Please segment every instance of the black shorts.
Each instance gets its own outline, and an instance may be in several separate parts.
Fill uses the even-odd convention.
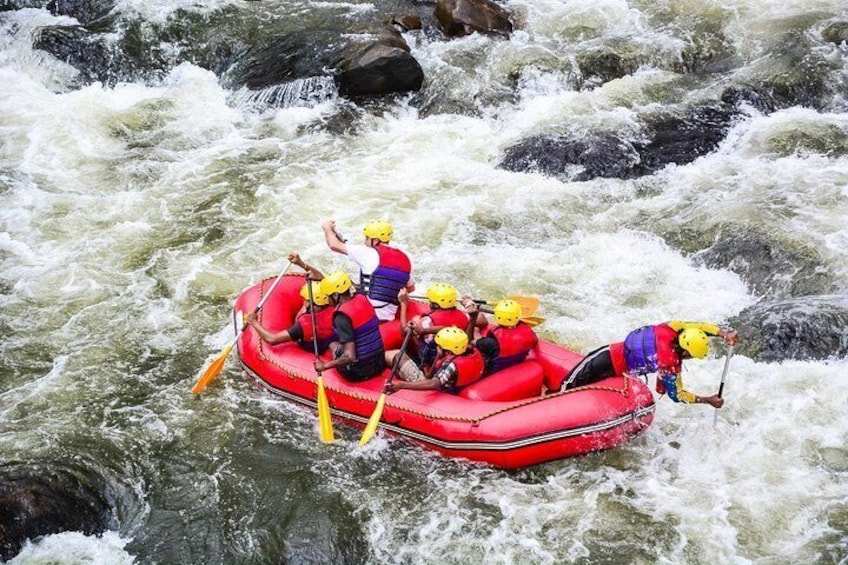
[[[378,356],[368,361],[357,361],[348,365],[338,367],[338,371],[347,381],[354,382],[360,382],[380,375],[386,368],[384,355],[381,351]],[[334,358],[338,358],[343,353],[343,346],[339,344],[333,351]]]
[[[568,374],[561,385],[560,390],[565,390],[587,385],[607,378],[615,376],[615,372],[608,346],[608,344],[587,354]]]

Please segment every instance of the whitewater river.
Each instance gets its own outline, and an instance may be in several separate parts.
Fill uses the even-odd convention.
[[[637,326],[672,319],[728,320],[761,298],[735,272],[704,267],[687,251],[686,234],[708,232],[720,222],[773,233],[815,249],[834,279],[833,293],[846,293],[848,253],[848,47],[820,39],[827,22],[848,19],[845,0],[570,1],[518,0],[504,5],[517,16],[516,32],[509,41],[477,35],[445,42],[414,31],[405,35],[426,76],[423,94],[390,100],[359,114],[351,129],[330,126],[344,100],[262,110],[238,102],[211,71],[183,63],[154,81],[77,85],[73,68],[31,47],[38,26],[75,23],[38,8],[0,13],[0,462],[47,469],[74,467],[96,477],[115,517],[111,529],[101,537],[66,531],[26,546],[12,563],[664,563],[743,564],[848,563],[848,361],[840,359],[770,363],[734,356],[716,428],[712,408],[658,400],[655,422],[645,434],[618,450],[511,472],[441,458],[409,444],[382,436],[358,449],[359,430],[337,424],[338,442],[328,447],[318,440],[316,415],[251,388],[231,358],[216,383],[199,398],[189,393],[203,366],[231,340],[230,307],[241,289],[280,270],[294,249],[323,270],[351,266],[325,249],[320,224],[333,217],[342,233],[358,239],[364,221],[385,216],[395,225],[395,239],[412,257],[419,288],[443,279],[478,297],[528,294],[541,298],[542,334],[582,352],[621,338]],[[741,74],[765,72],[777,37],[788,30],[811,39],[835,88],[818,110],[796,106],[765,114],[749,107],[712,154],[637,179],[576,182],[498,168],[505,149],[532,134],[580,127],[627,130],[638,115],[673,104],[710,98]],[[627,77],[580,89],[566,69],[575,48],[606,43],[638,52],[642,64]],[[717,30],[736,63],[726,72],[683,80],[675,62],[703,26]],[[707,360],[687,363],[686,382],[698,394],[715,393],[725,359],[721,348]],[[120,2],[118,9],[161,21],[179,8],[211,12],[215,2]],[[366,11],[368,4],[298,4],[298,10]],[[457,101],[421,112],[422,103],[437,97]],[[551,62],[546,68],[521,65],[530,56]]]

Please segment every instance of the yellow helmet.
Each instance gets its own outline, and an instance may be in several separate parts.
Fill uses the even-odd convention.
[[[322,291],[320,281],[311,281],[312,289],[312,298],[315,305],[320,306],[324,306],[329,304],[329,297]],[[311,282],[307,282],[301,287],[300,294],[304,301],[309,302],[309,291],[308,286]]]
[[[352,285],[350,277],[343,271],[336,271],[331,273],[321,280],[320,287],[322,292],[328,297],[333,294],[342,294],[348,292]]]
[[[458,328],[452,327],[445,327],[438,331],[435,337],[435,343],[442,348],[455,354],[459,355],[465,352],[468,346],[468,337],[466,333]]]
[[[682,331],[678,338],[678,343],[682,348],[690,353],[693,358],[703,358],[709,353],[709,338],[702,330],[693,328],[687,328]]]
[[[453,286],[445,283],[435,283],[430,285],[426,292],[426,296],[429,301],[436,304],[441,308],[446,309],[455,307],[457,303],[458,292]]]
[[[498,302],[494,309],[494,318],[498,325],[506,327],[513,327],[517,325],[522,315],[522,310],[520,304],[514,300],[506,299]]]
[[[384,243],[388,243],[391,239],[393,234],[393,229],[391,224],[384,220],[371,220],[363,227],[363,234],[370,239],[377,239]]]

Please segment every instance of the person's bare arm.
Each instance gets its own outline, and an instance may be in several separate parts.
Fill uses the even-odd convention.
[[[345,243],[339,237],[335,229],[335,220],[327,220],[322,225],[326,242],[330,249],[335,252],[347,255],[347,248]]]

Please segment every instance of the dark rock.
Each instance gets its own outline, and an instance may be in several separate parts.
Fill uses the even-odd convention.
[[[527,139],[508,149],[499,166],[507,170],[519,172],[534,172],[546,174],[569,180],[583,181],[598,177],[611,177],[626,178],[631,170],[638,164],[639,156],[632,144],[612,133],[602,132],[579,137],[549,136],[538,136]]]
[[[50,0],[47,7],[50,12],[55,15],[62,15],[76,18],[80,24],[86,25],[106,17],[112,11],[115,6],[114,0]]]
[[[326,68],[334,68],[338,65],[342,55],[341,34],[333,31],[325,30],[309,30],[296,32],[259,43],[245,51],[227,73],[227,81],[233,86],[244,86],[255,90],[287,82],[296,79],[327,74]]]
[[[778,104],[768,92],[757,90],[751,87],[729,87],[723,93],[720,100],[741,110],[747,104],[763,114],[768,114],[774,112],[777,108]]]
[[[722,230],[713,246],[694,255],[697,262],[711,268],[726,268],[739,275],[755,294],[773,299],[819,294],[831,291],[833,282],[831,275],[816,251],[793,243],[780,241],[774,237],[759,233],[743,226],[731,226]]]
[[[392,18],[389,23],[393,24],[403,31],[420,30],[423,26],[421,17],[414,15],[406,15],[404,16]]]
[[[434,14],[441,28],[448,37],[464,36],[475,32],[497,34],[509,37],[513,30],[510,14],[504,9],[490,0],[437,0]]]
[[[85,27],[79,26],[50,26],[40,28],[32,47],[46,51],[58,59],[67,63],[79,71],[79,82],[86,84],[97,81],[110,86],[122,81],[150,80],[161,77],[171,65],[162,55],[159,49],[128,49],[125,40],[132,39],[131,35],[116,37],[102,33],[96,33]]]
[[[101,480],[85,470],[73,467],[48,467],[39,465],[7,464],[0,467],[0,559],[9,560],[17,554],[26,540],[67,531],[78,531],[90,535],[100,533],[115,527],[112,510],[97,483]]]
[[[386,29],[364,40],[344,38],[340,33],[329,31],[298,32],[277,38],[265,44],[249,49],[227,74],[230,84],[256,90],[302,78],[334,74],[337,87],[340,94],[351,97],[377,95],[418,90],[423,82],[423,71],[418,63],[409,53],[409,47],[398,33]]]
[[[820,360],[835,357],[845,357],[848,353],[848,296],[824,295],[763,302],[743,311],[731,322],[742,337],[737,347],[737,351],[758,361],[774,362],[792,359],[799,360]]]
[[[27,8],[45,8],[49,0],[0,0],[0,12],[19,10]]]
[[[614,132],[594,132],[588,135],[578,134],[571,136],[537,136],[521,142],[507,150],[499,166],[510,171],[529,171],[547,174],[568,180],[583,181],[598,177],[629,179],[651,174],[670,164],[686,164],[714,150],[724,138],[738,112],[727,104],[696,106],[682,117],[665,115],[646,119],[641,139],[629,140]]]
[[[713,151],[725,137],[738,113],[735,109],[722,104],[696,106],[683,116],[659,116],[648,120],[646,131],[647,143],[638,142],[634,143],[642,160],[631,171],[630,178],[654,173],[670,164],[686,164]]]
[[[420,90],[424,77],[423,70],[418,62],[409,54],[407,45],[399,46],[396,41],[390,38],[379,40],[368,45],[352,49],[345,57],[340,66],[340,71],[336,78],[336,83],[341,94],[350,97],[379,95]]]
[[[603,48],[581,53],[576,56],[576,61],[584,80],[594,85],[598,85],[632,74],[638,69],[639,63],[635,57],[624,55],[614,50],[607,48]]]

